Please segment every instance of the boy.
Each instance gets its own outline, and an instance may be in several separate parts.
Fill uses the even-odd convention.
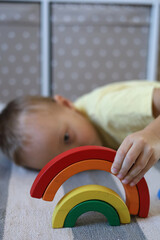
[[[16,99],[8,104],[0,116],[0,145],[3,151],[18,164],[23,166],[37,169],[41,169],[47,162],[60,153],[72,148],[85,145],[101,145],[113,148],[118,150],[112,168],[112,172],[118,176],[124,184],[129,184],[133,187],[153,165],[157,162],[160,156],[160,83],[156,82],[138,81],[132,81],[130,82],[125,82],[110,84],[104,87],[99,88],[92,92],[81,97],[74,104],[67,99],[57,95],[53,98],[33,97],[24,97]]]

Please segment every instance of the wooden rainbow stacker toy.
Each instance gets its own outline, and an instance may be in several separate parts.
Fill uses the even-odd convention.
[[[95,211],[100,212],[106,216],[110,225],[115,226],[122,224],[130,223],[130,215],[136,215],[143,218],[147,217],[149,212],[150,200],[149,192],[147,184],[143,177],[136,186],[132,187],[122,184],[124,188],[126,197],[126,204],[118,194],[111,189],[100,185],[85,185],[72,190],[63,197],[58,203],[54,210],[52,220],[52,228],[74,227],[77,219],[83,213],[90,211]],[[31,188],[30,195],[35,198],[41,198],[47,201],[52,201],[59,188],[67,179],[76,174],[88,170],[102,170],[111,173],[111,167],[115,157],[116,151],[105,147],[97,146],[82,146],[67,151],[57,156],[48,163],[38,174]]]

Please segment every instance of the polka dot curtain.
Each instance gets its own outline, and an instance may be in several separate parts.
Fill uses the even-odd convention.
[[[4,3],[0,3],[0,90],[0,102],[7,102],[15,97],[27,94],[35,95],[40,93],[40,13],[40,8],[39,4],[34,4]]]
[[[52,52],[52,75],[53,85],[52,83],[53,92],[61,94],[73,100],[74,100],[79,96],[99,86],[112,82],[136,79],[146,79],[146,74],[147,60],[150,17],[150,8],[146,6],[105,5],[99,4],[52,4]]]

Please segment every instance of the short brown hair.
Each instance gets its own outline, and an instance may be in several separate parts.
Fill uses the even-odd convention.
[[[17,164],[20,165],[22,156],[23,148],[23,141],[24,137],[21,130],[20,118],[21,114],[26,113],[30,113],[30,112],[34,113],[38,108],[37,107],[43,104],[52,104],[55,102],[53,98],[49,97],[35,96],[23,96],[25,97],[20,97],[13,100],[7,104],[0,114],[0,147],[5,154]]]

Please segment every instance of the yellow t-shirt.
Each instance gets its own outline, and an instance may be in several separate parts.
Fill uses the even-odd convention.
[[[152,96],[154,88],[160,88],[160,82],[156,82],[142,81],[134,81],[115,83],[106,85],[80,97],[75,103],[76,108],[82,112],[94,124],[98,131],[103,142],[103,146],[114,148],[112,149],[117,149],[127,135],[140,130],[144,128],[154,119],[152,115]]]

